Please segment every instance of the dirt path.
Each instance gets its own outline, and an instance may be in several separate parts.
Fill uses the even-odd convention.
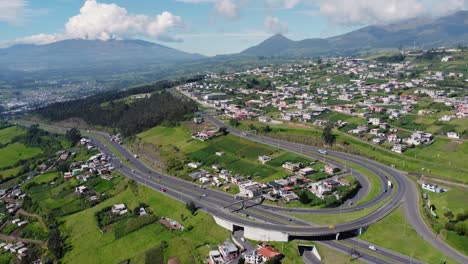
[[[45,243],[44,241],[35,240],[31,239],[28,239],[11,236],[6,235],[2,234],[0,234],[0,239],[11,242],[22,242],[26,243],[35,244],[41,245]]]

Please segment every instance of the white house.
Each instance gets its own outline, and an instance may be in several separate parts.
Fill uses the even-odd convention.
[[[440,193],[444,191],[445,190],[441,188],[436,185],[429,183],[422,183],[421,188],[422,186],[422,189],[433,192],[438,193]]]
[[[460,137],[458,133],[454,132],[448,132],[447,135],[448,138],[455,139],[460,139]]]
[[[263,156],[259,156],[258,159],[260,163],[264,164],[272,160],[271,157],[264,155]]]

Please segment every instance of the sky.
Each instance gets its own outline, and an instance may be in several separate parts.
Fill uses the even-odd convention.
[[[237,53],[264,40],[274,34],[282,34],[294,40],[309,38],[323,38],[338,35],[370,24],[386,24],[424,16],[436,17],[467,9],[468,0],[0,0],[0,47],[6,47],[18,44],[34,44],[41,45],[67,39],[143,39],[189,52],[210,55]]]

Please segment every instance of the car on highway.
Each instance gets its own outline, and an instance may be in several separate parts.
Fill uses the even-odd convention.
[[[329,153],[327,151],[322,149],[318,149],[317,152],[324,155],[327,155]]]
[[[206,197],[207,195],[206,194],[202,194],[202,197]]]
[[[160,190],[162,192],[166,192],[167,190],[161,187]]]
[[[376,251],[377,250],[375,246],[373,245],[369,245],[369,249],[374,250],[372,251]]]
[[[130,171],[135,172],[135,170],[133,169]]]
[[[334,229],[335,227],[335,225],[331,225],[330,224],[329,229]]]

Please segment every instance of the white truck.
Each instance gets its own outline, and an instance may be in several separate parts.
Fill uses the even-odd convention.
[[[393,185],[391,181],[389,180],[387,181],[388,187],[389,188],[393,188]]]

